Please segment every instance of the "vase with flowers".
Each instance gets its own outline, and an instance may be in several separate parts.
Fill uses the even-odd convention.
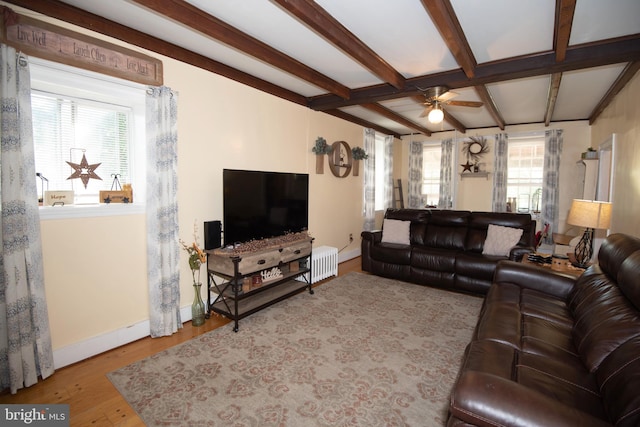
[[[192,326],[200,326],[204,324],[205,320],[205,306],[201,296],[200,268],[202,264],[206,262],[206,256],[197,243],[197,237],[194,224],[194,242],[190,245],[186,243],[180,238],[180,242],[183,248],[188,254],[188,262],[192,275],[194,291],[194,300],[192,304]]]

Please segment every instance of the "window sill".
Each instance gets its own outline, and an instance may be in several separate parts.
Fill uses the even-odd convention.
[[[40,220],[70,219],[79,218],[102,217],[145,214],[145,205],[136,203],[130,204],[118,204],[90,204],[62,206],[43,206],[39,207]]]

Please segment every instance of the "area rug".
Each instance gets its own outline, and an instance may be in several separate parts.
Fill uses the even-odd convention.
[[[234,333],[232,323],[108,374],[109,379],[148,426],[293,426],[437,426],[446,424],[449,393],[457,375],[465,347],[470,340],[482,303],[482,298],[377,277],[363,273],[350,273],[315,288],[315,295],[304,292],[241,320],[238,333]]]

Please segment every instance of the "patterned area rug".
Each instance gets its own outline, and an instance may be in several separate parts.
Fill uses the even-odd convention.
[[[232,331],[232,323],[113,372],[107,376],[148,426],[363,426],[433,426],[446,424],[449,392],[455,380],[465,347],[470,340],[482,303],[480,298],[382,278],[361,273],[351,273],[315,288],[315,294],[301,293],[240,321],[238,333]]]

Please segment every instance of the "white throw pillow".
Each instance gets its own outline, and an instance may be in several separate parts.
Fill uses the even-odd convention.
[[[389,219],[384,219],[383,223],[382,238],[382,242],[389,243],[394,243],[410,245],[410,221],[406,221]]]
[[[519,241],[523,233],[522,229],[501,226],[490,224],[488,227],[487,236],[483,248],[483,254],[490,255],[508,256],[511,248],[515,246]]]

